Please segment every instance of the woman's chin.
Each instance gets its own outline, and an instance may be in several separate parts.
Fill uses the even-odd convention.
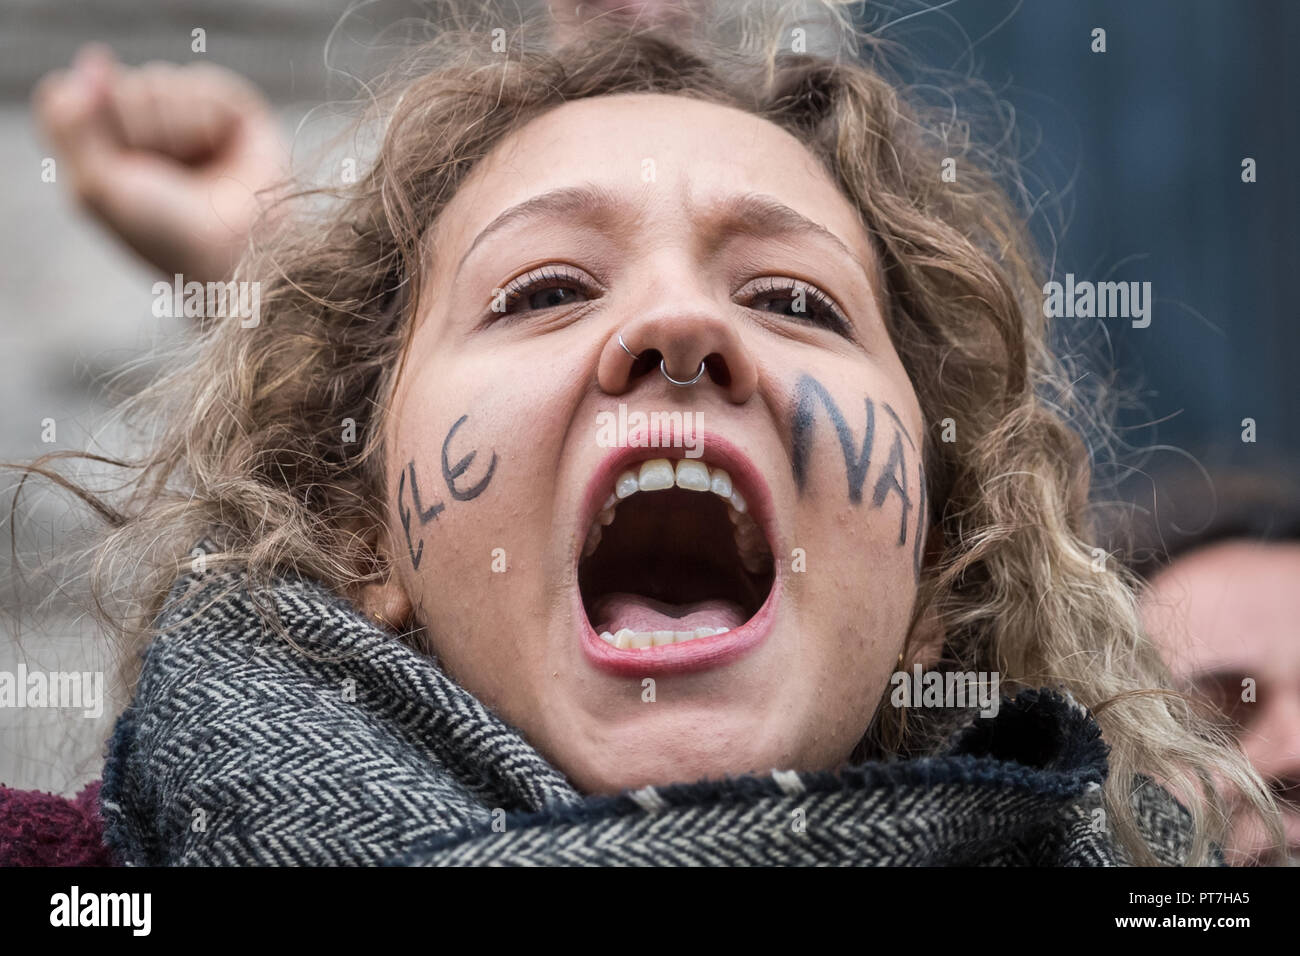
[[[834,769],[848,757],[872,717],[871,695],[859,692],[866,676],[833,664],[809,650],[826,642],[813,639],[819,631],[808,622],[796,622],[788,605],[737,630],[758,632],[748,651],[697,669],[637,667],[631,676],[592,666],[584,653],[569,641],[573,617],[558,619],[551,631],[566,647],[564,657],[546,666],[534,698],[547,705],[505,715],[583,793],[610,794],[633,788],[787,770]],[[825,707],[843,708],[838,720],[826,721]],[[579,620],[581,631],[589,631],[585,617]]]
[[[582,751],[555,756],[573,784],[585,794],[615,794],[625,790],[754,774],[765,774],[777,769],[830,769],[839,764],[844,756],[778,736],[765,736],[755,728],[764,722],[751,714],[727,713],[709,712],[662,714],[605,734],[599,745]]]
[[[615,765],[599,762],[570,775],[571,781],[580,792],[593,795],[612,795],[649,786],[659,786],[719,779],[761,772],[762,760],[748,760],[733,754],[723,755],[708,753],[663,753],[641,752],[632,756],[628,762]]]

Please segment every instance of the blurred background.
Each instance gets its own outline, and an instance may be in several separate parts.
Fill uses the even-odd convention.
[[[861,5],[860,24],[902,44],[925,66],[983,80],[1014,113],[1023,166],[1042,203],[1032,223],[1056,278],[1151,282],[1155,300],[1148,329],[1134,329],[1126,319],[1094,320],[1073,334],[1089,374],[1114,381],[1135,399],[1122,413],[1116,494],[1140,502],[1163,458],[1193,458],[1208,465],[1265,465],[1294,475],[1300,462],[1300,415],[1294,368],[1300,349],[1296,300],[1284,292],[1284,278],[1300,264],[1297,179],[1288,162],[1300,154],[1293,47],[1300,36],[1300,4],[1285,0],[954,0]],[[44,72],[66,66],[83,42],[101,40],[126,64],[204,58],[242,73],[269,97],[285,136],[299,150],[332,131],[334,120],[319,104],[354,94],[346,73],[367,56],[379,31],[419,11],[418,4],[381,2],[359,6],[341,23],[343,0],[190,0],[182,5],[153,0],[0,0],[0,386],[0,461],[24,460],[57,448],[119,453],[126,438],[107,423],[110,405],[153,374],[146,358],[153,346],[187,334],[186,322],[151,315],[153,272],[75,207],[63,184],[42,182],[42,160],[53,154],[33,124],[28,97]],[[51,595],[38,572],[17,574],[7,539],[0,551],[0,669],[107,669],[103,648],[73,596]],[[97,721],[54,710],[0,711],[0,783],[69,794],[99,775],[102,742],[125,700],[119,689]],[[83,520],[66,498],[43,491],[25,494],[16,548],[48,547]],[[206,30],[206,53],[191,53],[191,30]],[[1242,182],[1242,160],[1255,159],[1257,182]],[[1256,442],[1241,441],[1244,418],[1256,421]],[[1105,29],[1106,52],[1092,52],[1095,28]],[[14,482],[6,477],[0,502],[7,515]],[[139,365],[110,384],[109,375],[129,361]],[[54,442],[42,441],[47,418],[57,423]]]
[[[1150,281],[1155,299],[1151,327],[1139,330],[1120,320],[1095,320],[1108,341],[1090,360],[1096,374],[1109,375],[1134,399],[1118,416],[1124,440],[1135,449],[1172,444],[1213,469],[1260,465],[1294,471],[1300,458],[1300,396],[1293,369],[1300,352],[1300,310],[1283,279],[1300,261],[1300,188],[1286,164],[1300,146],[1296,113],[1297,71],[1290,49],[1300,36],[1300,5],[1282,0],[1052,0],[1023,3],[961,0],[898,25],[909,34],[905,43],[933,67],[972,71],[1011,105],[1032,151],[1021,161],[1050,194],[1044,215],[1032,221],[1046,253],[1055,249],[1055,279]],[[1241,442],[1242,418],[1258,423],[1255,444]],[[1106,30],[1106,53],[1091,52],[1093,29]],[[1257,182],[1242,182],[1242,160],[1256,160]],[[1168,453],[1152,452],[1143,470],[1161,469]]]

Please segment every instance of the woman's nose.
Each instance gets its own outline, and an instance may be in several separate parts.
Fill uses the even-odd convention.
[[[701,388],[711,383],[723,389],[733,403],[744,404],[757,388],[757,365],[736,328],[735,321],[722,314],[712,303],[702,300],[657,309],[640,315],[615,330],[602,349],[596,377],[602,390],[611,395],[624,394],[644,375],[662,376],[671,386]]]

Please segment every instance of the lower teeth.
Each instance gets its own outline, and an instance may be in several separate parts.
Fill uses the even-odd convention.
[[[619,649],[642,649],[676,643],[681,643],[703,637],[707,637],[727,632],[729,628],[700,627],[689,631],[643,631],[639,632],[624,628],[613,634],[608,631],[601,632],[599,636],[603,641]]]

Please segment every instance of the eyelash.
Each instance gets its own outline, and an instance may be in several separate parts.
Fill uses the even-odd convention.
[[[753,303],[762,298],[782,294],[791,299],[801,290],[804,294],[808,308],[806,321],[846,336],[850,334],[850,323],[835,301],[821,289],[803,280],[786,277],[765,276],[751,281],[745,288],[756,283],[762,283],[747,296],[750,303],[747,307],[754,308]],[[552,263],[527,272],[510,281],[502,290],[505,303],[505,310],[495,313],[498,318],[518,314],[517,305],[525,298],[550,289],[576,287],[584,295],[599,294],[601,290],[594,282],[572,268]],[[539,311],[560,306],[542,307]]]
[[[762,297],[780,293],[791,299],[801,290],[804,294],[808,311],[804,314],[809,317],[804,320],[846,336],[850,335],[850,323],[835,301],[826,293],[816,286],[803,280],[786,277],[766,276],[753,280],[754,283],[764,283],[763,287],[750,294],[749,298],[751,303]]]
[[[577,286],[583,294],[599,293],[600,289],[594,283],[570,268],[555,263],[531,270],[513,279],[502,289],[505,301],[505,311],[496,314],[503,316],[514,315],[518,310],[514,307],[525,297],[551,289]]]

